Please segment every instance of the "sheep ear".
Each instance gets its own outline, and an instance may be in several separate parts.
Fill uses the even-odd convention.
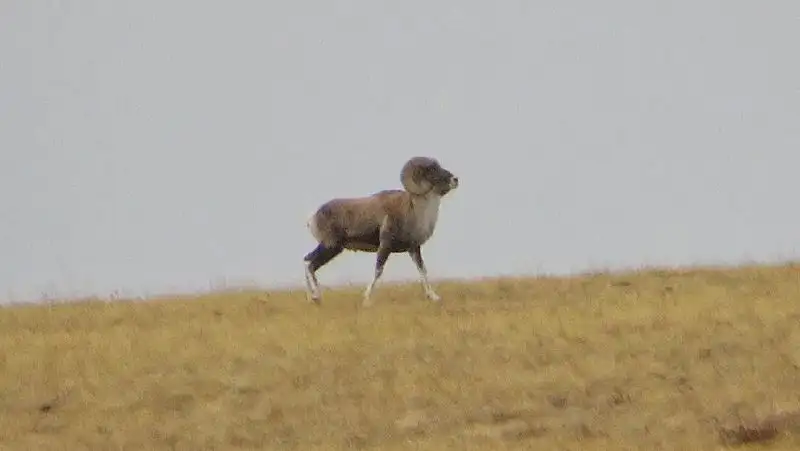
[[[429,192],[434,187],[431,183],[425,176],[425,167],[431,160],[424,157],[414,157],[407,161],[403,167],[401,173],[401,181],[403,186],[409,193],[417,195],[423,195]]]

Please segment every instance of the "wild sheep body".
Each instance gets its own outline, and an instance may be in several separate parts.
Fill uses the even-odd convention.
[[[437,222],[441,199],[449,192],[458,187],[458,178],[444,168],[434,159],[426,157],[413,157],[402,167],[401,178],[405,190],[384,190],[367,197],[333,199],[321,205],[308,222],[308,228],[318,243],[317,247],[305,256],[307,293],[312,301],[319,302],[321,297],[315,272],[345,250],[373,252],[377,254],[374,277],[364,292],[364,305],[371,304],[370,296],[390,254],[405,252],[409,254],[417,267],[427,297],[434,301],[441,300],[427,281],[427,273],[421,253],[421,246],[431,238]]]

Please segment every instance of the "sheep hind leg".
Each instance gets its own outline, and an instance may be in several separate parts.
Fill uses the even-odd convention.
[[[304,257],[305,269],[306,293],[310,301],[319,304],[321,299],[321,295],[318,280],[316,276],[316,271],[339,255],[343,251],[343,247],[339,246],[329,247],[323,244],[319,244],[314,250],[310,252]]]

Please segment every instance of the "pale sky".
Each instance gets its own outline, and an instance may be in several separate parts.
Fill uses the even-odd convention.
[[[800,224],[800,2],[727,0],[421,1],[133,1],[109,0],[53,1],[6,0],[0,8],[0,299],[17,301],[114,293],[132,297],[208,288],[213,285],[301,286],[304,254],[315,246],[304,222],[320,203],[332,197],[358,196],[400,186],[399,168],[411,155],[432,155],[461,179],[461,187],[444,200],[435,236],[422,250],[432,279],[520,274],[565,274],[600,269],[798,259]],[[370,281],[375,255],[346,253],[318,272],[322,286]],[[416,270],[407,255],[392,255],[383,278],[416,280]]]

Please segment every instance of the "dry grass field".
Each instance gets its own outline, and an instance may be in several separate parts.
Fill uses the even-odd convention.
[[[308,304],[302,292],[218,294],[142,302],[82,302],[44,306],[16,306],[0,309],[0,450],[309,450],[338,449],[503,450],[723,449],[741,446],[747,449],[800,450],[800,266],[786,266],[668,271],[646,270],[622,274],[439,283],[443,305],[426,302],[418,285],[379,285],[373,308],[360,309],[360,288],[325,291],[322,306]]]

